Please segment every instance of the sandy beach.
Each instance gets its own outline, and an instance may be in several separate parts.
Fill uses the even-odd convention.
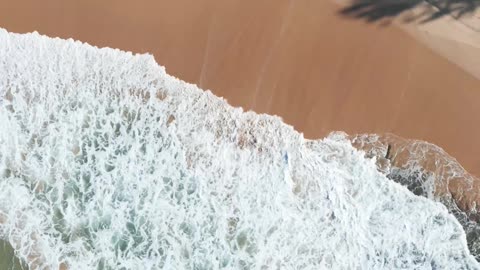
[[[478,67],[479,51],[470,45],[476,41],[475,33],[446,39],[449,34],[460,32],[439,27],[446,20],[432,22],[433,26],[425,26],[369,23],[339,15],[339,4],[328,1],[220,1],[210,0],[194,1],[182,0],[178,1],[145,1],[141,3],[102,1],[86,1],[71,3],[52,1],[47,4],[30,1],[0,3],[0,25],[12,32],[30,32],[35,30],[47,35],[78,39],[100,47],[105,46],[141,53],[153,53],[157,61],[167,67],[167,72],[226,98],[233,105],[263,113],[276,114],[305,134],[306,138],[321,138],[333,130],[343,130],[350,134],[391,132],[403,137],[424,140],[437,144],[458,160],[470,172],[480,175],[480,126],[475,124],[480,114],[480,85]]]
[[[0,26],[14,32],[30,32],[35,30],[46,35],[78,39],[100,47],[105,46],[141,53],[153,53],[158,63],[167,67],[167,72],[226,98],[231,104],[260,112],[278,115],[304,133],[307,138],[321,138],[333,130],[342,130],[350,134],[390,132],[408,138],[425,140],[438,145],[458,160],[470,172],[480,176],[480,126],[475,124],[480,114],[480,85],[478,68],[479,50],[470,45],[476,41],[475,33],[445,38],[459,29],[442,31],[438,24],[445,24],[445,20],[432,22],[433,26],[371,23],[339,15],[339,4],[328,1],[220,1],[210,0],[194,1],[183,0],[179,1],[145,1],[141,3],[104,1],[86,1],[71,3],[56,0],[45,3],[30,1],[0,3]]]

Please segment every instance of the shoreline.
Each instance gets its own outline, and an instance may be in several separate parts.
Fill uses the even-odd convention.
[[[389,158],[390,156],[394,157],[398,155],[402,156],[405,152],[407,155],[407,161],[408,159],[408,155],[413,153],[413,152],[407,149],[407,151],[403,151],[403,154],[402,153],[402,151],[398,152],[398,149],[402,147],[395,147],[397,146],[390,147],[390,143],[387,149],[386,154],[381,154],[383,155],[388,159],[392,161],[392,164],[396,164],[400,166],[405,163],[405,158],[400,158],[400,163],[394,163],[395,159],[391,158]],[[258,144],[267,143],[270,141],[259,140],[258,142],[254,135],[250,134],[249,132],[250,136],[254,136],[249,142],[250,142],[252,143],[251,147],[259,149],[262,149],[262,146],[258,146],[260,145]],[[421,157],[420,162],[424,162],[427,164],[425,165],[433,164],[437,165],[437,161],[434,159],[427,158]],[[220,99],[217,102],[221,103],[228,107],[231,110],[235,110],[239,111],[239,109],[235,109],[231,107],[226,103]],[[298,136],[303,137],[295,131],[296,132],[294,132],[292,127],[290,126],[284,126],[284,128],[289,130],[294,133]],[[205,95],[213,97],[214,96],[208,93],[202,92],[198,89],[194,88],[196,87],[192,85],[191,86],[203,95]],[[311,149],[314,150],[315,148],[316,143],[315,142],[311,142],[311,143],[306,142],[306,144],[310,145],[310,147],[314,147]],[[245,140],[240,138],[238,142],[240,145],[244,144]],[[263,117],[274,119],[279,122],[278,118],[266,116]],[[428,169],[432,169],[433,168],[431,167],[421,165],[423,164],[423,163],[419,165],[422,166]],[[454,192],[452,192],[452,195],[454,195],[453,199],[458,200],[455,196]],[[445,170],[445,165],[444,167],[440,168],[442,173],[444,168]],[[159,67],[158,66],[160,72],[160,69],[163,73],[163,68]],[[445,156],[449,156],[442,152],[441,155]],[[211,99],[205,99],[205,101],[211,101]],[[176,91],[177,95],[178,95],[182,94],[177,92]],[[371,164],[372,166],[373,171],[375,171],[375,169],[373,169],[373,164]],[[471,207],[470,206],[467,202],[467,207]],[[273,132],[274,128],[269,130]],[[462,208],[462,210],[469,210],[467,209],[469,208],[465,209]],[[462,178],[461,181],[465,180],[466,179]],[[455,191],[455,190],[450,189],[450,191]],[[221,134],[224,132],[221,132],[217,134]],[[191,92],[191,89],[187,89],[185,90],[190,90]],[[282,125],[286,125],[283,122]],[[279,132],[275,134],[279,135]],[[448,187],[446,191],[449,191]],[[409,195],[413,197],[411,193]],[[181,83],[184,84],[183,80]],[[468,180],[466,183],[469,184]],[[253,123],[249,122],[247,122],[251,124]],[[461,169],[461,165],[456,165],[460,166]],[[434,170],[436,168],[434,167],[433,167]],[[224,127],[220,127],[221,129]],[[173,91],[172,89],[169,90]],[[463,192],[459,192],[462,193],[463,195]],[[462,199],[461,196],[460,199]],[[249,114],[252,115],[254,114]],[[262,127],[265,128],[267,127]],[[388,137],[387,140],[388,142]],[[441,189],[440,192],[442,191]],[[434,194],[437,195],[439,194]]]
[[[473,126],[480,115],[480,81],[476,75],[474,57],[480,55],[478,48],[466,49],[466,57],[455,53],[441,55],[441,51],[450,52],[457,46],[464,52],[465,45],[432,35],[432,29],[396,26],[382,28],[377,25],[339,17],[334,14],[333,5],[325,2],[294,5],[287,1],[280,1],[271,11],[269,5],[260,6],[256,11],[249,10],[250,5],[238,2],[230,6],[212,1],[205,1],[206,7],[192,5],[191,10],[185,11],[190,17],[184,25],[175,18],[174,12],[154,27],[148,18],[138,19],[147,9],[134,8],[130,17],[125,17],[129,10],[114,9],[100,29],[100,34],[92,34],[87,30],[104,18],[108,8],[87,2],[80,10],[87,11],[94,6],[98,8],[88,19],[93,21],[86,22],[78,15],[58,29],[55,20],[36,17],[31,21],[15,27],[16,21],[0,12],[0,20],[9,31],[16,31],[14,27],[27,28],[40,22],[38,31],[44,34],[75,38],[99,46],[108,46],[141,52],[152,51],[161,65],[165,65],[169,73],[198,85],[228,99],[230,104],[263,113],[278,115],[309,138],[326,136],[332,130],[343,130],[350,134],[392,132],[403,137],[425,140],[440,146],[473,174],[480,175],[480,157],[475,155],[480,149],[480,127]],[[147,36],[158,30],[170,40]],[[171,10],[181,12],[181,5],[172,4]],[[136,26],[118,23],[124,20]],[[133,33],[145,26],[145,32]],[[129,34],[140,40],[128,40]],[[466,205],[463,210],[468,210],[471,205]],[[124,29],[115,29],[119,24]],[[193,30],[187,25],[196,25]]]
[[[350,134],[365,133],[393,133],[405,138],[425,140],[440,146],[457,159],[471,174],[480,175],[480,140],[480,126],[474,124],[480,115],[480,80],[466,71],[396,25],[384,26],[338,15],[339,5],[330,1],[291,2],[287,0],[261,2],[233,1],[228,3],[214,0],[204,0],[191,4],[183,0],[174,3],[163,1],[116,5],[112,2],[86,1],[74,4],[57,1],[47,5],[40,3],[11,3],[7,6],[0,6],[0,23],[10,31],[19,33],[37,31],[43,34],[79,40],[101,47],[111,47],[142,53],[151,52],[160,64],[166,66],[167,72],[227,99],[232,105],[262,113],[278,115],[309,138],[322,138],[331,131],[342,130]],[[462,59],[473,65],[480,56],[473,48]],[[456,51],[440,39],[434,42],[444,50]],[[29,19],[18,20],[19,12]],[[426,39],[431,36],[417,31]],[[162,16],[158,16],[158,10],[162,10]]]

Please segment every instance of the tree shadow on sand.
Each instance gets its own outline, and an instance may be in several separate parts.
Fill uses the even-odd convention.
[[[339,11],[341,15],[353,18],[362,19],[368,22],[373,22],[393,19],[415,8],[419,8],[417,12],[408,14],[402,18],[406,22],[417,22],[426,23],[443,17],[449,15],[458,18],[471,14],[480,6],[480,0],[353,0],[351,4]]]

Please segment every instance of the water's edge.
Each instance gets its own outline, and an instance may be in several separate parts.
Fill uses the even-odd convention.
[[[121,259],[124,265],[142,265],[139,259],[148,256],[152,265],[203,265],[205,269],[216,259],[223,265],[269,265],[271,260],[293,265],[303,264],[298,259],[312,265],[353,267],[362,262],[364,267],[377,268],[387,265],[419,265],[441,267],[478,266],[467,250],[464,232],[456,220],[440,205],[415,196],[399,185],[390,182],[385,176],[404,184],[414,183],[413,193],[438,201],[449,200],[462,212],[476,210],[475,190],[475,184],[457,163],[442,157],[442,150],[420,147],[428,143],[405,147],[401,140],[366,135],[353,137],[336,133],[322,140],[305,140],[302,135],[276,117],[257,114],[230,107],[224,100],[170,76],[149,57],[137,57],[107,49],[97,50],[86,45],[31,35],[10,35],[0,32],[6,46],[0,47],[1,63],[5,74],[2,112],[4,121],[9,128],[1,129],[4,189],[1,194],[6,215],[2,232],[25,259],[34,265],[51,265],[55,268],[87,269],[96,265],[103,269]],[[377,157],[378,168],[350,144],[367,152],[366,157]],[[245,257],[237,258],[238,249],[245,249]],[[404,227],[394,219],[401,219],[410,225]],[[165,257],[170,250],[178,251],[173,257]],[[204,257],[213,250],[216,257]],[[131,252],[127,243],[137,248]],[[443,159],[443,168],[436,169]],[[302,246],[292,250],[296,243]]]
[[[406,187],[417,196],[422,196],[441,203],[446,206],[448,210],[460,223],[465,231],[470,252],[480,262],[480,214],[476,206],[480,203],[480,179],[466,171],[453,156],[452,157],[441,148],[433,144],[423,141],[403,138],[389,133],[380,135],[376,134],[361,134],[349,136],[353,146],[359,150],[364,151],[367,157],[376,159],[377,168],[390,179]]]

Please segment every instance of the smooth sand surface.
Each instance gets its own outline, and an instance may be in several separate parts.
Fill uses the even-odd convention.
[[[480,79],[480,17],[478,17],[480,10],[473,11],[473,14],[468,14],[459,18],[455,18],[452,16],[445,16],[427,23],[419,23],[425,18],[421,14],[428,14],[427,10],[439,11],[437,9],[426,3],[410,10],[406,11],[395,19],[396,24],[439,54],[446,58],[479,79]],[[402,23],[405,19],[418,17],[417,23]]]
[[[471,43],[468,57],[451,52],[464,50],[457,38],[446,38],[440,27],[419,33],[396,25],[382,26],[338,15],[339,6],[328,0],[228,0],[91,1],[69,1],[53,0],[48,2],[30,1],[0,1],[0,26],[12,32],[29,32],[35,30],[47,35],[78,39],[94,45],[114,47],[141,53],[152,52],[159,63],[166,66],[167,72],[226,98],[233,105],[282,116],[287,123],[292,124],[309,138],[321,138],[333,130],[342,130],[351,134],[391,132],[404,137],[424,140],[437,144],[458,160],[469,171],[480,176],[480,82],[475,76],[476,65],[480,56],[475,49],[475,32],[470,32],[465,40]],[[469,61],[470,70],[461,64]],[[442,55],[442,50],[451,53]]]

